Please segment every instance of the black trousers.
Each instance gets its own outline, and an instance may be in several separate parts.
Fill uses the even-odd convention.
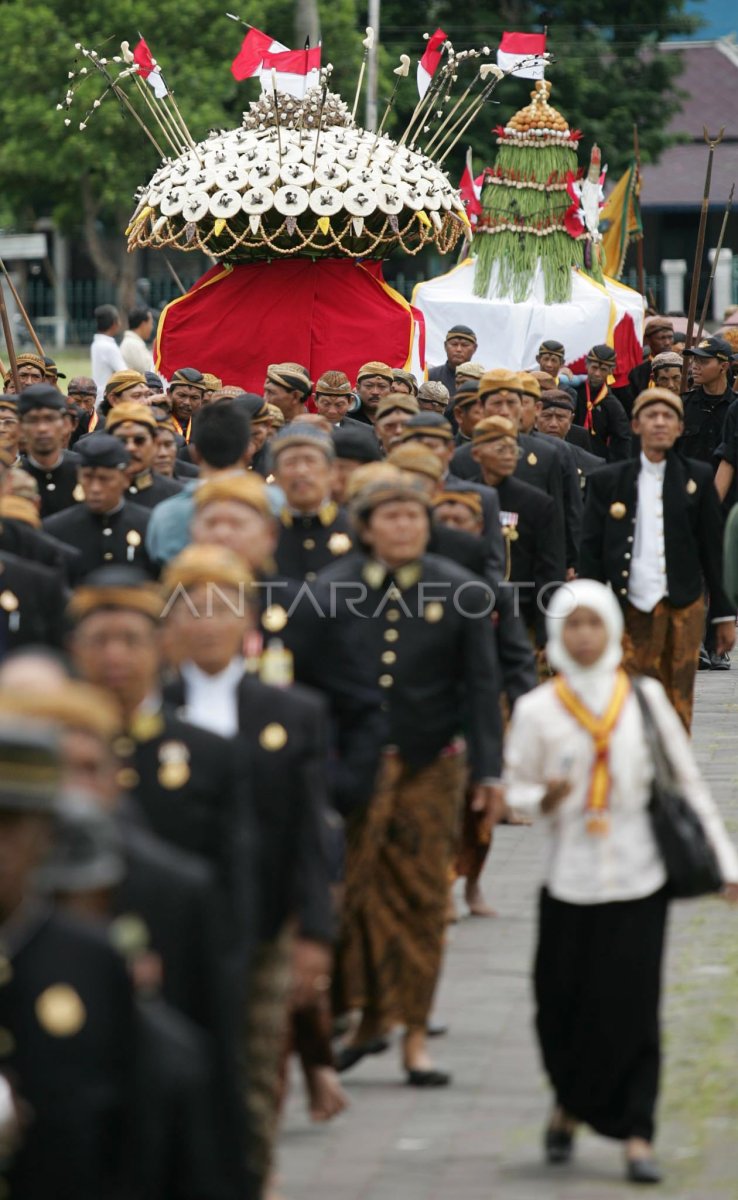
[[[591,905],[574,905],[553,899],[544,888],[540,900],[539,940],[535,964],[536,1025],[543,1061],[560,1106],[602,1135],[618,1139],[634,1137],[653,1139],[660,1067],[660,1036],[659,1013],[662,960],[668,903],[664,889],[641,900]]]

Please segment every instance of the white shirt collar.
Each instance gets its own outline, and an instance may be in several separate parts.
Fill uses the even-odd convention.
[[[244,673],[245,665],[244,660],[240,657],[235,657],[223,670],[214,674],[206,673],[191,660],[181,663],[181,672],[187,683],[202,688],[209,688],[216,689],[236,684]]]
[[[658,478],[663,479],[666,468],[666,458],[660,462],[653,462],[647,458],[643,451],[641,451],[640,458],[641,470],[646,472],[651,475]]]

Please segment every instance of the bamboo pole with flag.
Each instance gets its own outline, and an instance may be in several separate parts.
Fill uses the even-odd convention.
[[[621,278],[629,243],[643,238],[643,230],[639,198],[639,175],[637,165],[634,160],[615,186],[601,211],[600,218],[600,229],[602,233],[602,246],[604,257],[603,269],[607,275],[613,278]]]
[[[440,64],[442,56],[442,48],[447,39],[446,33],[439,27],[429,38],[426,47],[417,67],[417,82],[418,92],[421,100],[425,97],[434,75]]]

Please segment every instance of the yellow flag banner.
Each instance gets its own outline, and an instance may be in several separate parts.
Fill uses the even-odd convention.
[[[620,278],[622,272],[627,250],[631,240],[637,240],[643,236],[643,231],[639,201],[640,183],[636,165],[634,162],[617,183],[601,211],[599,226],[603,236],[602,244],[605,260],[602,267],[609,277]]]

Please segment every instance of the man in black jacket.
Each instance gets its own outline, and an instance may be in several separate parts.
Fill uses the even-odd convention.
[[[129,452],[129,462],[127,467],[128,483],[127,497],[134,503],[150,510],[165,499],[177,494],[182,490],[182,486],[174,480],[158,474],[152,469],[156,451],[156,437],[157,421],[150,408],[145,404],[125,402],[116,406],[107,418],[106,432],[115,436]]]
[[[514,471],[516,479],[541,490],[553,499],[554,504],[550,536],[554,544],[553,552],[568,559],[567,565],[573,565],[573,554],[578,545],[577,520],[575,514],[565,502],[564,473],[558,451],[541,437],[535,438],[520,432],[523,405],[522,382],[518,373],[501,369],[495,369],[485,373],[479,383],[479,394],[485,417],[499,416],[512,421],[517,433],[520,452]],[[453,474],[469,480],[482,481],[481,467],[473,454],[473,447],[471,443],[459,448],[453,456],[450,469]]]
[[[41,517],[46,517],[77,503],[77,454],[64,448],[66,433],[65,425],[66,399],[56,388],[46,383],[40,383],[28,388],[18,397],[18,409],[26,450],[19,465],[36,479],[41,497]]]
[[[5,722],[0,730],[0,916],[2,939],[0,998],[0,1028],[2,1032],[3,1137],[4,1151],[0,1174],[5,1193],[29,1200],[107,1200],[130,1195],[131,1149],[128,1139],[132,1109],[132,1073],[135,1049],[132,995],[125,967],[104,936],[51,909],[40,900],[31,881],[47,850],[60,780],[60,761],[56,741],[45,725],[26,721],[22,727]]]
[[[483,419],[475,428],[472,449],[486,484],[495,488],[500,502],[500,517],[507,555],[506,582],[514,587],[518,595],[521,614],[537,647],[541,650],[545,643],[545,622],[546,600],[565,578],[565,564],[550,535],[554,512],[552,499],[539,489],[529,486],[514,476],[520,450],[513,423],[500,416]]]
[[[575,423],[585,429],[590,436],[590,451],[609,462],[621,461],[629,458],[631,451],[631,436],[626,413],[622,403],[609,388],[608,378],[615,373],[616,363],[615,351],[608,345],[600,344],[591,348],[586,357],[587,379],[576,388]]]
[[[728,652],[735,641],[735,617],[723,592],[722,571],[723,518],[710,467],[678,453],[673,447],[684,429],[681,397],[666,389],[652,388],[640,394],[634,405],[633,430],[641,440],[641,459],[611,465],[591,476],[585,512],[581,575],[610,583],[624,610],[626,627],[626,666],[633,671],[660,679],[686,728],[690,729],[695,674],[705,618],[704,585],[711,595],[718,653]]]
[[[85,501],[46,519],[45,531],[81,552],[73,567],[73,583],[78,583],[85,575],[107,564],[135,564],[151,575],[155,574],[145,551],[145,535],[150,513],[144,508],[124,499],[128,484],[126,472],[131,456],[120,440],[105,432],[87,434],[78,442],[76,452],[79,456],[78,477]]]
[[[286,503],[280,515],[280,533],[275,556],[278,571],[281,575],[302,581],[313,581],[320,569],[350,550],[352,545],[351,529],[348,520],[331,498],[332,473],[335,451],[331,437],[313,424],[297,421],[284,427],[270,442],[275,481],[285,494]]]
[[[257,882],[261,922],[247,1014],[245,1037],[251,1069],[247,1099],[251,1134],[250,1169],[253,1176],[264,1178],[270,1169],[271,1146],[277,1124],[278,1076],[286,1029],[291,955],[294,978],[295,1007],[316,1006],[330,982],[333,923],[329,892],[328,845],[326,714],[321,697],[301,687],[270,687],[246,672],[241,648],[256,619],[249,571],[233,553],[215,546],[191,546],[168,565],[164,579],[165,591],[179,597],[169,610],[168,623],[174,627],[175,643],[187,647],[177,678],[165,689],[168,701],[182,707],[197,726],[227,730],[247,753],[253,775],[253,806],[259,849]]]
[[[423,1087],[448,1085],[449,1075],[434,1068],[426,1052],[426,1026],[441,964],[448,890],[448,877],[466,774],[459,734],[466,733],[475,803],[499,816],[502,798],[497,782],[500,765],[499,671],[491,622],[491,597],[484,583],[456,564],[425,552],[429,531],[428,500],[422,489],[399,473],[379,478],[355,495],[351,508],[365,550],[323,571],[319,580],[324,608],[346,623],[374,668],[385,720],[385,750],[378,789],[369,808],[349,820],[345,899],[339,957],[338,1002],[342,1011],[362,1009],[363,1019],[342,1059],[346,1068],[383,1045],[382,1039],[394,1022],[405,1025],[403,1057],[408,1083]]]

